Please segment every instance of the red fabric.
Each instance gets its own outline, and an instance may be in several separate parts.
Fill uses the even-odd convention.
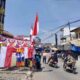
[[[33,47],[29,47],[28,50],[28,58],[32,58],[33,56]]]
[[[7,48],[5,61],[4,67],[8,68],[11,67],[12,54],[14,51],[15,53],[15,49],[12,47],[8,46]]]
[[[36,19],[33,27],[33,34],[32,35],[36,36],[38,33],[38,25],[37,27],[38,21],[38,15],[36,15]]]

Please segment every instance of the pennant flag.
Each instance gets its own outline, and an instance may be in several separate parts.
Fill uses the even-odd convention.
[[[31,35],[35,36],[38,35],[39,29],[39,24],[38,15],[36,15],[36,17],[33,28],[33,34]]]

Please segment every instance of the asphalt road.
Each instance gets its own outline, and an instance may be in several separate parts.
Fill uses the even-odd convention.
[[[80,80],[80,67],[79,62],[75,65],[77,65],[77,72],[79,73],[75,74],[68,72],[64,71],[62,66],[63,64],[63,63],[60,59],[58,64],[60,68],[57,69],[49,66],[46,64],[42,64],[43,70],[40,72],[35,72],[34,74],[34,78],[33,76],[34,80]]]

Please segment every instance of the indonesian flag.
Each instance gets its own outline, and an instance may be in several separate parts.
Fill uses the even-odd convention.
[[[35,20],[34,25],[35,26],[31,27],[30,36],[30,42],[32,46],[32,42],[33,43],[35,38],[38,34],[39,30],[39,24],[38,15],[36,15],[36,19]]]
[[[36,19],[35,20],[34,25],[31,29],[30,34],[30,47],[28,49],[28,58],[32,58],[34,53],[34,44],[35,44],[34,40],[37,35],[38,35],[39,29],[39,24],[38,15],[36,15]]]
[[[36,17],[33,28],[32,35],[34,36],[38,35],[39,29],[39,24],[38,15],[36,15]]]

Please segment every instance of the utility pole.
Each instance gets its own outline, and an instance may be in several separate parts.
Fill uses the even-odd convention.
[[[68,22],[69,29],[70,35],[69,33],[70,39],[71,40],[72,40],[71,36],[70,27],[70,23]]]
[[[57,33],[55,33],[55,45],[56,49],[58,46],[58,42]]]

